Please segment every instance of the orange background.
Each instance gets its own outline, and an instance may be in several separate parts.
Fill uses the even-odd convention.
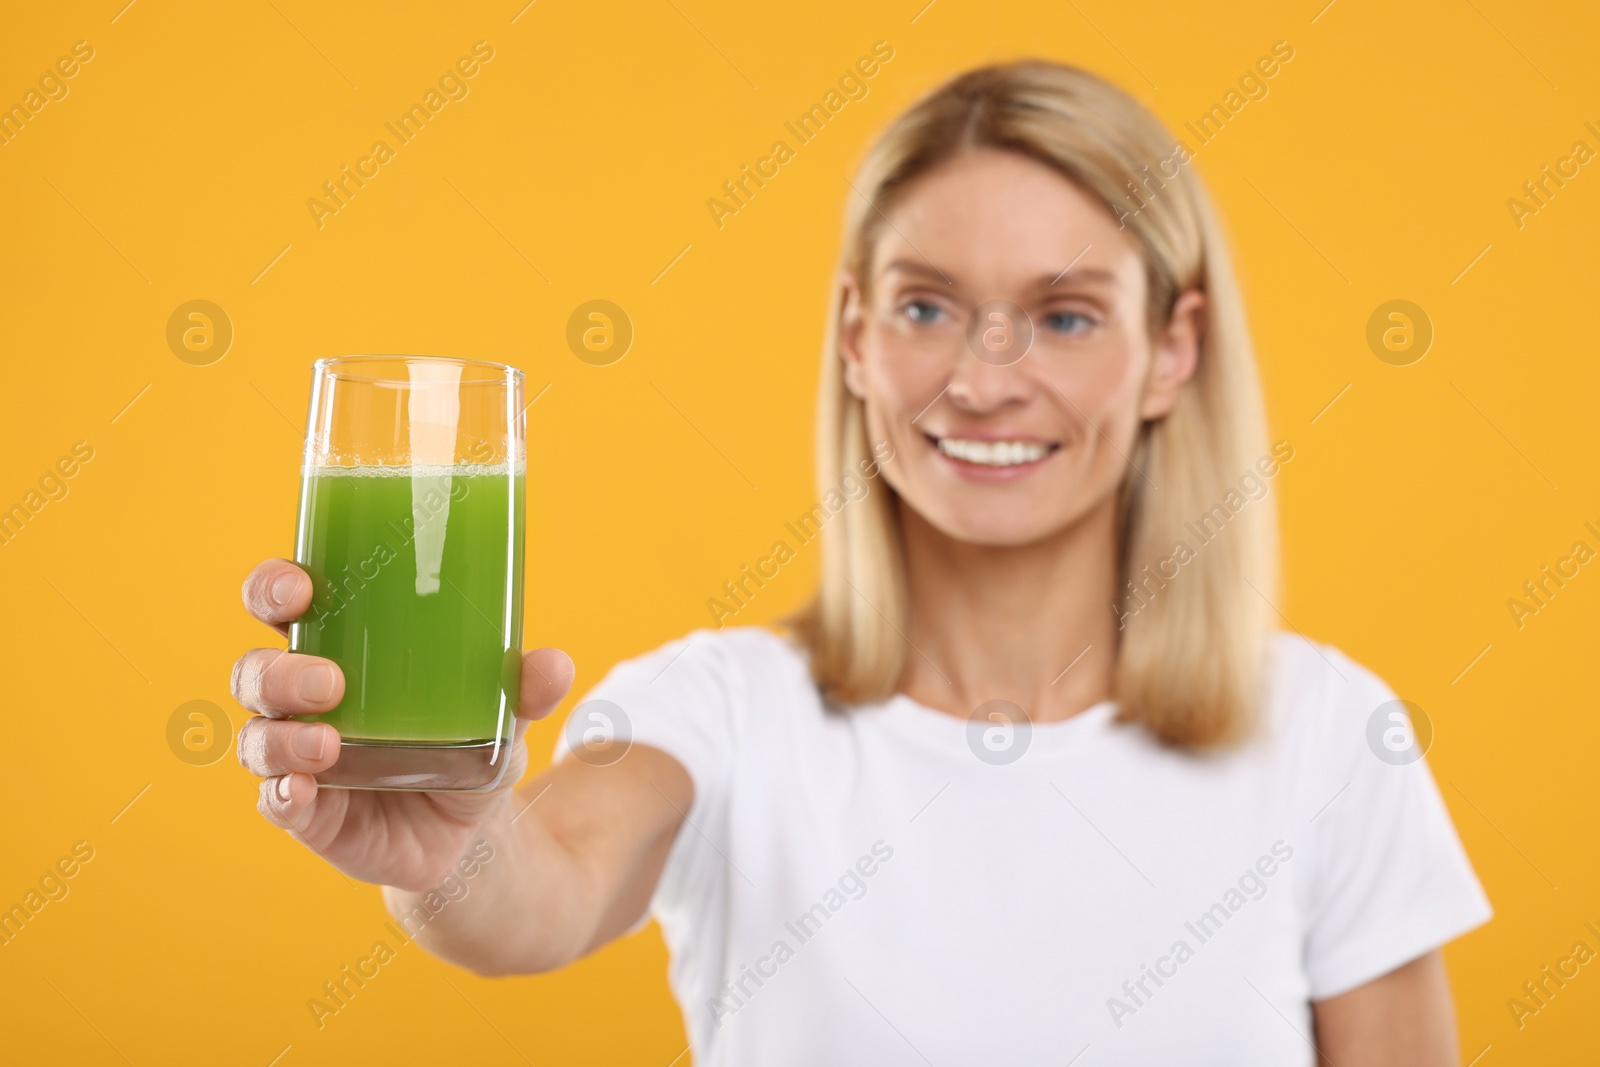
[[[1600,923],[1594,655],[1600,580],[1588,565],[1519,630],[1506,602],[1597,524],[1593,289],[1600,178],[1591,162],[1519,229],[1505,202],[1600,126],[1599,15],[1580,3],[1235,4],[1226,15],[1181,4],[822,3],[771,8],[719,0],[425,4],[106,2],[14,8],[0,37],[0,104],[19,101],[78,40],[95,54],[0,152],[4,240],[0,262],[0,509],[21,501],[78,440],[94,455],[0,552],[6,694],[0,908],[19,901],[78,840],[95,854],[0,954],[5,1044],[15,1059],[81,1063],[622,1062],[668,1065],[686,1043],[653,928],[556,975],[486,982],[407,947],[319,1032],[305,1002],[386,934],[378,889],[353,884],[255,815],[255,783],[228,754],[206,767],[181,762],[166,737],[176,707],[206,699],[243,721],[226,688],[233,659],[271,636],[244,616],[237,586],[254,561],[291,552],[300,439],[313,358],[355,352],[421,352],[513,362],[543,394],[530,413],[527,640],[570,650],[584,691],[613,662],[709,621],[706,602],[811,502],[811,402],[845,183],[869,136],[917,95],[970,65],[1035,53],[1088,66],[1132,90],[1176,130],[1208,109],[1279,39],[1296,55],[1196,158],[1232,232],[1263,367],[1273,432],[1297,450],[1280,475],[1287,619],[1371,666],[1435,722],[1432,765],[1498,916],[1449,950],[1466,1058],[1487,1066],[1591,1062],[1600,1031],[1600,965],[1590,964],[1519,1031],[1505,1002]],[[705,204],[882,39],[895,57],[738,215],[717,228]],[[495,57],[320,230],[306,205],[480,39]],[[593,367],[566,347],[567,316],[593,298],[624,307],[636,336],[621,362]],[[1420,363],[1388,366],[1365,342],[1372,310],[1399,297],[1423,307],[1436,335]],[[168,316],[194,298],[219,304],[235,330],[224,358],[195,367],[167,346]],[[814,551],[784,569],[738,622],[768,620],[802,600],[817,570]],[[554,719],[529,734],[538,765],[554,741]]]

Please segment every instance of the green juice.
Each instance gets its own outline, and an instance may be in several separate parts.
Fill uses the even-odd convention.
[[[520,465],[311,468],[304,474],[295,559],[311,574],[315,590],[310,611],[290,627],[290,650],[332,659],[343,670],[345,689],[341,703],[327,714],[298,717],[333,724],[345,742],[437,746],[478,745],[508,739],[519,686],[522,620],[524,475]]]

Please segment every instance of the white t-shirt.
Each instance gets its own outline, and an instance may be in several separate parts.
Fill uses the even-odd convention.
[[[939,713],[903,696],[845,711],[825,708],[807,673],[805,655],[780,636],[758,628],[698,631],[614,668],[574,711],[556,758],[593,723],[665,752],[686,767],[696,791],[650,905],[671,951],[670,977],[700,1067],[841,1064],[1268,1065],[1313,1065],[1310,1002],[1351,990],[1487,921],[1491,912],[1425,762],[1388,763],[1368,739],[1373,712],[1395,697],[1379,679],[1332,648],[1283,635],[1276,639],[1262,729],[1245,747],[1203,758],[1161,747],[1138,727],[1116,724],[1108,701],[1064,721],[1014,729]]]

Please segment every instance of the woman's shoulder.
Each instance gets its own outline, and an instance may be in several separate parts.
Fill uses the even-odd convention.
[[[1332,645],[1316,641],[1296,633],[1276,633],[1272,639],[1265,681],[1264,724],[1270,732],[1287,742],[1299,741],[1319,750],[1325,759],[1341,749],[1357,754],[1372,722],[1388,723],[1383,710],[1393,705],[1396,710],[1404,708],[1389,685],[1375,672]]]
[[[806,652],[790,635],[762,626],[747,625],[721,628],[698,628],[619,662],[619,665],[655,660],[664,656],[669,658],[694,652],[702,657],[734,665],[750,662],[783,662],[804,664]]]
[[[1268,659],[1268,677],[1273,684],[1287,686],[1293,691],[1337,692],[1341,689],[1383,687],[1384,683],[1378,675],[1334,645],[1316,641],[1298,633],[1277,632],[1272,636]]]
[[[712,687],[724,694],[746,695],[753,687],[770,683],[791,684],[797,679],[808,678],[808,653],[789,635],[760,626],[742,626],[717,629],[700,628],[615,663],[605,679],[610,684],[642,684],[661,696]]]

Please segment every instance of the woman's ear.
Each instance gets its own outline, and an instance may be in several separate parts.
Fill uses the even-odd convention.
[[[1151,367],[1145,383],[1140,410],[1141,417],[1146,420],[1162,418],[1171,412],[1183,387],[1194,375],[1198,367],[1201,343],[1205,330],[1206,297],[1200,290],[1188,290],[1181,294],[1175,303],[1167,325],[1155,342]]]
[[[843,380],[848,391],[859,400],[864,394],[863,372],[861,363],[860,342],[864,321],[861,289],[854,275],[847,271],[841,277],[842,295],[838,339],[838,346],[843,365]]]

